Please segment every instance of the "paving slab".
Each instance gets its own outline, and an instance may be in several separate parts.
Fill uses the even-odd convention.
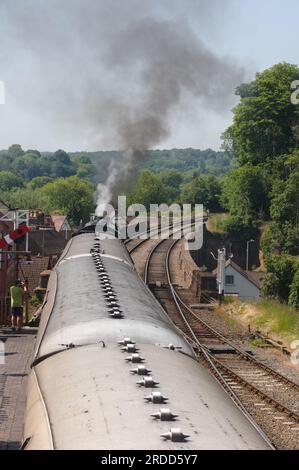
[[[0,329],[0,446],[0,450],[14,450],[20,448],[24,423],[24,415],[26,400],[26,395],[27,379],[35,344],[37,329],[34,328],[26,329],[19,333],[13,333],[8,328]],[[4,356],[1,352],[4,348]]]

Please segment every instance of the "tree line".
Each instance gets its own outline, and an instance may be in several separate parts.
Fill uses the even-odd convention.
[[[89,215],[94,209],[94,194],[97,183],[102,182],[107,178],[111,159],[122,159],[122,153],[113,151],[85,152],[67,153],[61,149],[54,152],[41,152],[37,150],[23,150],[19,144],[13,144],[6,150],[0,151],[0,198],[12,207],[25,207],[31,209],[39,207],[47,211],[56,211],[66,214],[74,225],[88,220]],[[192,195],[192,202],[203,196],[198,192],[206,192],[218,185],[216,175],[225,174],[233,165],[233,159],[225,152],[216,152],[210,149],[203,151],[195,149],[149,150],[140,163],[140,175],[135,188],[128,188],[129,200],[137,200],[146,205],[149,200],[155,202],[153,191],[148,192],[156,183],[161,187],[159,198],[163,202],[177,201],[183,182],[186,186],[186,193],[183,198],[185,202],[189,198],[188,183],[199,186],[205,180],[207,188],[197,188],[197,195]],[[204,180],[198,178],[202,172],[205,176]],[[140,193],[141,185],[145,191]],[[80,195],[76,189],[80,188]]]
[[[299,105],[295,106],[291,101],[291,83],[299,79],[299,67],[292,64],[280,63],[258,74],[252,82],[240,85],[235,92],[241,99],[233,111],[233,123],[223,134],[223,151],[187,149],[153,150],[147,152],[141,164],[139,175],[133,187],[127,190],[128,203],[138,202],[145,205],[165,203],[202,203],[209,212],[228,212],[224,228],[231,235],[246,240],[256,236],[259,228],[264,226],[262,246],[267,273],[263,294],[288,302],[293,306],[299,307],[299,270],[298,266],[299,246],[298,222],[299,218]],[[33,208],[40,207],[48,211],[60,211],[66,214],[74,224],[87,220],[90,212],[94,209],[95,184],[105,180],[108,174],[110,158],[121,159],[121,153],[112,151],[67,153],[62,150],[52,153],[41,153],[36,150],[23,150],[20,145],[12,145],[9,149],[0,152],[0,198],[13,206]],[[279,257],[274,252],[281,252]]]

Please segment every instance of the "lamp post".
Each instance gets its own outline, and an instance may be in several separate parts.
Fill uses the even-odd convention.
[[[252,239],[247,241],[246,252],[246,271],[250,270],[249,269],[249,244],[255,241],[255,240]]]

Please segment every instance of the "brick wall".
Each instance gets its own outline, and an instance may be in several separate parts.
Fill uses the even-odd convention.
[[[198,267],[192,257],[189,251],[185,249],[185,240],[180,240],[177,244],[176,249],[173,255],[178,257],[178,263],[179,269],[177,270],[175,282],[180,286],[186,289],[190,289],[195,295],[198,295],[199,285],[200,271]]]

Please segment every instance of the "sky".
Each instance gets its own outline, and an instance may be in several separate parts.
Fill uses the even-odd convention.
[[[233,107],[237,102],[233,89],[242,82],[254,79],[255,73],[282,61],[299,64],[298,34],[299,0],[53,0],[0,0],[0,103],[1,99],[1,81],[5,86],[5,104],[0,104],[0,149],[18,142],[25,149],[34,148],[44,151],[51,151],[62,148],[68,151],[111,149],[142,151],[148,148],[220,148],[220,134],[231,124]]]

